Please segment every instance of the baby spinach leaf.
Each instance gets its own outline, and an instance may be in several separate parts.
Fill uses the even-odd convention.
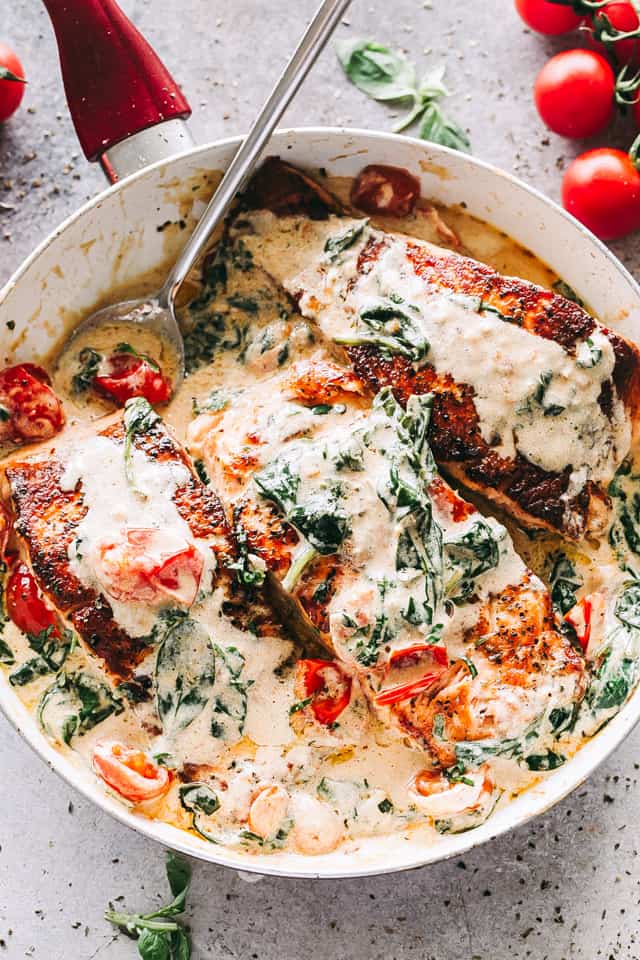
[[[295,506],[300,482],[299,475],[292,473],[291,466],[286,458],[277,458],[268,464],[260,471],[254,474],[254,480],[263,496],[275,502],[282,512],[286,514]]]
[[[53,633],[53,627],[49,626],[37,635],[27,634],[29,645],[38,655],[25,662],[9,676],[10,683],[15,686],[22,686],[30,683],[38,677],[57,672],[63,665],[68,655],[75,645],[75,637],[69,629],[64,630],[62,639]]]
[[[234,646],[225,647],[214,645],[216,661],[216,682],[213,700],[213,714],[211,724],[211,736],[224,740],[236,740],[242,735],[247,711],[247,693],[250,683],[242,681],[241,676],[245,663],[244,655]]]
[[[47,735],[68,745],[74,735],[81,736],[113,714],[120,714],[123,709],[122,702],[114,697],[108,687],[90,675],[80,672],[69,674],[62,671],[51,686],[43,693],[37,711],[37,716],[40,726]]]
[[[334,337],[335,342],[349,346],[368,344],[376,346],[386,355],[399,354],[408,358],[415,362],[422,360],[428,352],[429,344],[421,329],[417,316],[413,316],[389,300],[364,309],[360,313],[360,319],[370,332],[357,333],[348,336]]]
[[[206,783],[194,782],[183,785],[179,791],[181,806],[192,814],[192,829],[202,837],[210,842],[215,843],[220,842],[204,827],[203,818],[213,816],[220,807],[220,802],[214,790]]]
[[[548,561],[552,564],[549,579],[551,590],[551,596],[554,606],[562,616],[566,613],[576,604],[576,593],[583,582],[582,577],[577,573],[573,564],[561,550],[549,555]]]
[[[549,750],[544,754],[524,756],[524,762],[530,771],[551,771],[556,769],[566,762],[566,758],[562,755]]]
[[[455,603],[463,603],[473,592],[475,578],[497,567],[500,561],[500,552],[499,543],[492,527],[485,520],[477,520],[461,537],[444,542],[445,590],[446,596]]]
[[[325,243],[324,250],[331,262],[338,260],[341,253],[350,248],[362,237],[365,228],[368,224],[368,218],[359,222],[336,236],[329,237]]]
[[[636,629],[640,629],[640,583],[634,581],[625,588],[617,600],[615,605],[614,612],[616,616],[621,622],[630,627]]]
[[[165,735],[171,739],[192,723],[205,707],[214,685],[215,671],[213,651],[209,635],[203,626],[187,616],[179,620],[169,628],[159,649],[156,662],[156,692],[158,713]]]
[[[84,347],[78,355],[79,368],[72,378],[72,389],[74,393],[81,394],[86,392],[91,389],[96,376],[103,359],[103,355],[91,347]]]
[[[135,490],[139,492],[135,480],[133,464],[134,437],[150,432],[160,420],[159,416],[153,409],[147,400],[142,397],[136,397],[126,401],[123,417],[125,433],[124,449],[125,474],[128,484]]]

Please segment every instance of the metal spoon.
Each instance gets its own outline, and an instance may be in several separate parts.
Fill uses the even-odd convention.
[[[264,148],[282,115],[348,7],[351,0],[323,0],[318,10],[272,92],[232,161],[215,193],[160,290],[149,297],[125,301],[98,310],[79,324],[62,349],[57,359],[58,367],[80,337],[100,327],[127,324],[155,334],[171,358],[166,370],[173,371],[173,391],[179,387],[184,377],[184,349],[183,338],[175,316],[175,298],[181,284],[205,248],[217,226],[225,216],[237,193],[243,188],[258,162]]]

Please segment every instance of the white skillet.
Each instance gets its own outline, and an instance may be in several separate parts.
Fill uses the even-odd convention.
[[[143,116],[130,117],[114,141],[100,138],[86,126],[81,111],[73,110],[81,141],[91,159],[99,158],[111,179],[119,181],[79,210],[52,233],[16,272],[0,294],[0,362],[42,361],[68,331],[70,317],[82,316],[113,296],[114,289],[134,286],[141,276],[165,267],[178,253],[208,199],[207,176],[227,168],[241,141],[237,138],[193,148],[181,118],[188,114],[188,105],[178,90],[168,121],[156,101],[155,113],[145,100]],[[470,213],[496,226],[549,264],[588,303],[602,321],[640,343],[640,288],[610,251],[554,203],[516,179],[476,159],[431,144],[389,134],[354,129],[310,128],[279,131],[273,138],[269,151],[312,171],[322,167],[332,176],[352,177],[368,162],[390,163],[409,169],[421,182],[423,195],[447,204],[464,203]],[[144,819],[104,792],[89,770],[50,745],[4,676],[0,675],[0,708],[39,755],[72,786],[123,823],[165,845],[200,858],[242,870],[283,876],[334,878],[385,873],[412,868],[457,855],[537,816],[572,791],[618,746],[640,718],[640,689],[636,690],[619,714],[560,769],[501,809],[483,825],[465,834],[441,837],[433,846],[398,837],[370,839],[315,859],[294,854],[256,855],[224,849],[160,822]],[[74,63],[67,47],[79,31],[93,30],[97,45],[104,44],[104,18],[108,12],[111,37],[127,37],[128,49],[142,50],[137,66],[143,76],[151,62],[165,98],[171,79],[137,33],[131,41],[131,26],[111,0],[45,0],[57,29],[70,104],[74,110]],[[186,228],[157,229],[159,225],[186,221]],[[102,76],[99,97],[108,85]],[[41,814],[47,815],[44,796]]]

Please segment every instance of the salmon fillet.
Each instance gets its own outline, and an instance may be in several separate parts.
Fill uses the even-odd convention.
[[[373,400],[367,384],[355,377],[352,371],[319,354],[236,395],[225,409],[197,417],[189,431],[189,447],[204,459],[209,476],[245,534],[254,563],[266,567],[274,596],[296,627],[319,640],[361,683],[377,716],[428,748],[438,764],[447,767],[457,763],[456,742],[488,744],[517,741],[529,733],[528,750],[548,728],[548,714],[556,707],[570,708],[585,692],[585,662],[554,622],[548,590],[518,559],[505,528],[483,517],[447,485],[438,474],[425,441],[430,400],[413,398],[405,414],[388,389]],[[412,696],[388,702],[388,691],[421,679],[428,667],[434,683]]]
[[[117,623],[108,597],[94,587],[82,581],[75,572],[69,555],[80,525],[88,513],[81,480],[70,489],[64,478],[69,460],[72,438],[68,436],[58,447],[43,446],[26,458],[16,454],[7,464],[4,471],[7,493],[21,552],[46,598],[59,613],[70,621],[92,654],[101,660],[107,673],[117,682],[127,679],[150,650],[147,638],[132,636]],[[223,508],[214,492],[198,479],[185,452],[159,419],[148,431],[133,435],[133,446],[153,462],[178,464],[185,470],[182,481],[172,496],[178,512],[188,525],[194,537],[208,542],[222,564],[230,555],[229,531]],[[124,450],[125,434],[121,412],[101,422],[97,436],[108,439]],[[140,527],[145,525],[144,507],[141,503]]]
[[[247,196],[255,211],[239,214],[233,231],[260,266],[285,287],[306,317],[316,322],[326,337],[343,345],[356,374],[375,392],[388,385],[403,404],[411,394],[434,393],[430,440],[438,465],[458,480],[496,502],[526,526],[547,528],[573,539],[601,533],[606,522],[608,484],[627,453],[637,427],[640,404],[640,353],[636,347],[595,320],[577,303],[521,279],[502,276],[488,266],[430,244],[379,230],[343,211],[336,217],[337,202],[321,185],[313,195],[311,178],[273,158],[260,170]]]

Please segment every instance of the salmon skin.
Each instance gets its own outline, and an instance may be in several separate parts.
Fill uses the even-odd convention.
[[[526,527],[542,527],[574,540],[604,531],[609,503],[607,487],[637,431],[640,399],[640,354],[636,346],[599,323],[577,303],[521,279],[503,276],[484,264],[431,244],[373,228],[360,215],[346,210],[308,175],[274,158],[267,161],[247,192],[247,205],[232,231],[259,264],[287,290],[305,316],[315,322],[327,338],[342,344],[357,376],[375,392],[388,385],[403,404],[412,394],[435,394],[429,439],[438,464],[451,476],[500,505]],[[501,393],[505,404],[497,409]]]

